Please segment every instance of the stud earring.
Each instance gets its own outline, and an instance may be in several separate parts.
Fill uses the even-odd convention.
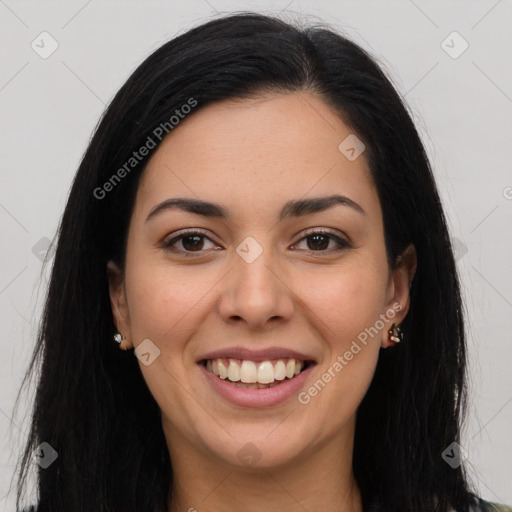
[[[400,328],[400,324],[394,323],[393,323],[392,327],[388,330],[391,340],[395,342],[396,343],[403,341],[403,333]]]
[[[116,332],[114,335],[114,341],[115,341],[119,344],[119,348],[122,350],[127,350],[127,348],[122,345],[121,344],[123,339],[124,339],[123,335],[119,332]]]

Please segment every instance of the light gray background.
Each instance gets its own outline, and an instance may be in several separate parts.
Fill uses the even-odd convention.
[[[467,306],[472,383],[471,411],[463,442],[472,468],[472,475],[483,498],[512,504],[512,371],[512,313],[511,233],[512,215],[512,177],[510,155],[512,128],[511,1],[367,1],[289,0],[261,2],[214,0],[168,1],[133,1],[27,2],[0,0],[0,111],[1,127],[0,216],[1,238],[0,269],[1,372],[0,381],[0,495],[3,510],[14,510],[13,493],[7,494],[19,447],[27,429],[27,408],[12,419],[14,399],[31,352],[48,275],[33,248],[44,238],[53,239],[72,179],[102,110],[138,63],[168,39],[220,13],[242,10],[279,13],[289,19],[308,16],[310,20],[326,21],[377,57],[409,104],[432,161],[458,251],[458,260]],[[44,60],[30,46],[46,30],[58,43],[58,49]],[[442,47],[451,46],[451,52],[460,52],[463,42],[454,35],[443,42],[455,30],[469,43],[469,48],[454,59]]]

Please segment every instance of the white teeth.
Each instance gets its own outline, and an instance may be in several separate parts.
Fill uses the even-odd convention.
[[[295,360],[291,359],[288,362],[287,361],[285,373],[287,378],[291,378],[294,376],[295,366]]]
[[[266,385],[276,383],[286,378],[290,379],[300,374],[304,366],[303,361],[292,359],[281,359],[273,361],[268,360],[257,363],[250,360],[242,360],[217,358],[206,362],[206,368],[215,375],[223,379],[227,379],[233,382],[240,382],[245,384]]]
[[[226,379],[228,376],[228,370],[224,364],[222,360],[218,359],[220,360],[216,360],[218,363],[218,373],[213,372],[216,374],[214,375],[216,375],[223,379]]]
[[[278,360],[274,368],[275,375],[275,379],[279,381],[284,380],[286,376],[286,368],[285,364],[282,360]]]
[[[245,383],[255,383],[260,380],[258,379],[259,374],[256,365],[253,361],[244,360],[241,365],[240,370],[241,381]]]
[[[258,367],[258,373],[257,378],[258,382],[262,384],[266,384],[270,383],[274,381],[274,369],[272,363],[269,361],[265,361],[260,363]]]
[[[228,379],[233,382],[241,381],[240,380],[240,367],[235,360],[231,359],[229,360],[228,375]]]

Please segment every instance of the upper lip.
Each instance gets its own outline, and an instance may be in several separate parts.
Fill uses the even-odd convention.
[[[243,360],[250,360],[256,362],[277,359],[298,359],[298,360],[315,362],[315,359],[309,355],[291,349],[280,347],[272,347],[256,350],[240,346],[228,347],[209,352],[201,356],[197,361],[198,363],[205,360],[221,358],[229,358]]]

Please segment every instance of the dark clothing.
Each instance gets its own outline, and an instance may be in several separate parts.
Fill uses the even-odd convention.
[[[512,512],[512,508],[508,506],[486,501],[480,498],[478,505],[475,506],[469,509],[467,512]],[[370,508],[369,512],[386,512],[378,503],[374,503]]]

